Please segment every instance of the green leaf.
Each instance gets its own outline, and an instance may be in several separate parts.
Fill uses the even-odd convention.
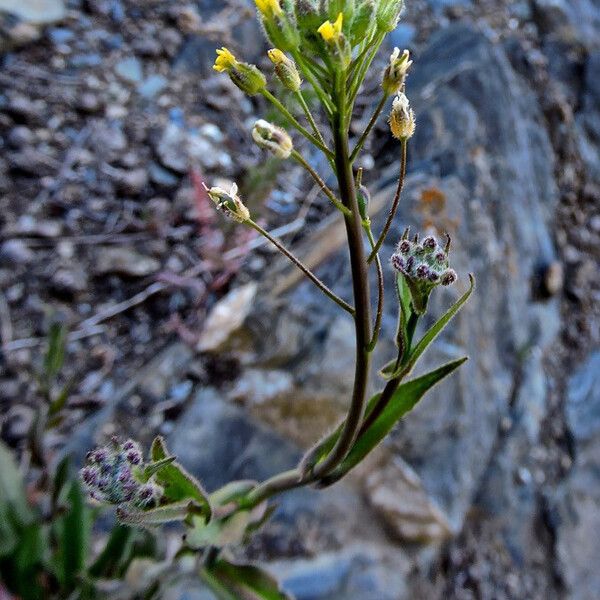
[[[189,500],[188,501],[169,504],[148,510],[140,510],[133,508],[120,506],[117,510],[117,516],[120,522],[128,525],[145,526],[158,525],[178,521],[184,521],[194,509],[194,502]]]
[[[70,394],[73,382],[69,380],[69,382],[65,384],[57,396],[51,401],[48,413],[49,417],[53,417],[57,415],[65,406]],[[51,423],[55,423],[52,420]]]
[[[85,560],[89,553],[89,545],[91,525],[91,512],[85,503],[85,499],[78,481],[73,480],[67,493],[68,509],[56,522],[56,535],[59,548],[58,557],[58,576],[64,588],[68,590],[74,589],[75,585],[85,566]]]
[[[269,519],[276,507],[269,506],[267,502],[263,502],[253,508],[245,510],[235,510],[220,518],[215,518],[207,524],[201,518],[193,517],[190,521],[186,541],[188,546],[195,549],[205,548],[210,546],[219,548],[238,545],[245,541],[250,535],[258,529]]]
[[[53,380],[59,373],[62,368],[64,363],[66,343],[66,328],[61,324],[56,322],[51,325],[48,337],[48,346],[44,361],[44,371],[47,381]]]
[[[375,447],[379,445],[400,419],[415,407],[425,394],[429,390],[443,379],[454,371],[466,361],[467,357],[451,362],[422,376],[400,385],[391,398],[381,413],[364,433],[358,438],[349,454],[339,466],[329,475],[323,479],[323,485],[329,485],[337,481],[363,460]]]
[[[155,538],[148,531],[141,529],[136,529],[123,525],[114,525],[103,549],[96,559],[88,569],[89,576],[93,578],[118,579],[123,576],[133,559],[143,557],[148,558],[156,555]]]
[[[245,564],[237,564],[221,558],[212,565],[204,567],[201,572],[201,576],[220,600],[292,600],[290,596],[283,591],[275,578],[265,571],[253,565]]]
[[[342,421],[335,430],[325,436],[312,447],[304,456],[300,463],[300,470],[303,477],[312,472],[317,465],[331,452],[339,438],[344,425],[344,421]],[[368,402],[365,412],[365,418],[368,417],[382,394],[377,392]]]
[[[11,452],[1,441],[0,444],[0,514],[3,509],[12,513],[17,522],[25,525],[31,523],[34,519],[33,511],[29,507],[22,477]]]
[[[69,474],[69,466],[70,460],[68,455],[61,460],[57,466],[52,488],[52,506],[56,508],[63,493],[63,491],[68,482]]]
[[[198,481],[190,474],[177,462],[173,462],[162,467],[156,474],[155,480],[164,488],[165,496],[172,502],[179,502],[189,500],[193,500],[198,506],[207,521],[211,519],[212,511],[208,497],[206,493]],[[153,461],[158,462],[163,461],[170,457],[164,441],[162,437],[159,436],[154,439],[151,449],[151,457]]]
[[[171,456],[164,459],[154,462],[147,464],[141,471],[139,477],[141,481],[145,482],[149,481],[151,477],[157,473],[166,466],[172,463],[176,460],[176,457]]]
[[[474,275],[469,274],[470,286],[468,291],[438,320],[427,332],[411,351],[408,361],[402,364],[396,369],[394,369],[395,363],[389,363],[383,368],[381,372],[386,379],[392,379],[405,377],[414,367],[419,359],[428,347],[438,336],[469,299],[474,289],[475,283]]]

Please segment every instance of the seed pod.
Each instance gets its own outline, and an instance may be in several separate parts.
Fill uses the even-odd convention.
[[[401,56],[399,48],[395,48],[390,58],[388,65],[385,69],[382,82],[382,86],[385,94],[389,96],[401,92],[404,85],[408,70],[412,64],[408,50],[404,50]]]
[[[416,124],[414,113],[409,104],[409,100],[404,93],[399,93],[394,100],[389,120],[389,123],[392,134],[396,139],[402,140],[406,140],[410,138],[414,135]]]
[[[250,219],[250,214],[247,208],[238,196],[238,186],[234,183],[229,192],[219,187],[208,188],[204,186],[209,196],[213,201],[218,209],[238,222],[242,223]]]
[[[275,73],[283,85],[289,90],[293,92],[298,92],[302,84],[302,80],[296,66],[295,62],[288,57],[279,49],[272,49],[268,51],[268,56],[275,66]]]
[[[293,143],[288,133],[283,129],[261,119],[256,122],[252,132],[252,136],[257,145],[272,152],[277,158],[284,159],[288,159],[293,149]]]

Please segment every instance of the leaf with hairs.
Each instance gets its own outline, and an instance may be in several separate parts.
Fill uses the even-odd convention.
[[[192,499],[201,511],[206,521],[210,520],[212,511],[208,496],[198,481],[190,474],[177,462],[164,465],[156,474],[155,479],[164,489],[164,493],[170,502],[180,502]],[[158,462],[171,458],[168,451],[165,443],[162,437],[159,436],[154,439],[151,449],[151,457],[153,461]]]
[[[367,456],[373,449],[379,445],[400,419],[413,409],[416,405],[429,390],[447,376],[453,372],[467,360],[466,357],[451,362],[422,376],[400,385],[391,398],[381,413],[370,426],[357,440],[346,458],[333,472],[323,479],[323,485],[330,485],[344,476]]]

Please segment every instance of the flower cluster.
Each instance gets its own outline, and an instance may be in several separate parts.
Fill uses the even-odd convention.
[[[408,98],[403,92],[399,92],[393,102],[392,109],[389,120],[390,127],[392,134],[396,139],[403,140],[409,139],[414,135],[416,127],[416,121],[414,113],[410,106]]]
[[[421,314],[425,312],[430,294],[435,287],[439,285],[448,286],[456,282],[458,277],[454,269],[449,267],[448,253],[450,248],[450,238],[444,248],[440,247],[434,237],[430,236],[426,237],[419,243],[418,234],[412,241],[408,240],[408,229],[397,247],[396,251],[391,258],[391,263],[394,269],[404,278],[411,296],[413,308],[417,314]]]
[[[425,285],[435,286],[440,284],[446,286],[453,284],[458,279],[455,271],[449,267],[447,250],[450,248],[442,249],[433,236],[428,236],[419,243],[417,235],[414,242],[404,237],[397,246],[396,253],[392,255],[391,262],[393,267],[407,278]]]
[[[114,505],[129,504],[141,509],[149,509],[158,505],[163,495],[162,487],[151,481],[143,482],[140,477],[143,467],[143,457],[139,445],[131,439],[121,444],[117,438],[113,438],[108,446],[98,448],[88,453],[86,466],[80,471],[81,478],[92,498],[100,502]]]

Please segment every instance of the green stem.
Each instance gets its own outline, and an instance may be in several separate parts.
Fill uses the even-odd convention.
[[[404,184],[406,174],[407,154],[407,145],[408,141],[406,138],[402,140],[402,151],[400,175],[394,199],[384,227],[378,239],[376,244],[368,258],[368,262],[371,263],[377,255],[386,238],[394,218],[396,214]]]
[[[307,119],[313,130],[315,134],[324,147],[326,145],[321,133],[308,106],[304,97],[301,90],[298,90],[297,95],[298,100]]]
[[[291,156],[311,175],[320,188],[331,201],[337,209],[341,211],[345,215],[350,215],[351,211],[339,202],[334,193],[329,188],[318,174],[302,156],[295,150],[293,150]]]
[[[377,254],[376,263],[378,286],[378,302],[375,322],[371,341],[368,346],[369,352],[373,352],[378,342],[382,322],[384,298],[384,279],[381,261]],[[365,230],[372,248],[374,248],[375,243],[371,229],[370,223],[366,223]]]
[[[381,414],[388,404],[396,390],[402,381],[402,377],[396,377],[388,382],[384,388],[376,405],[362,424],[360,429],[359,436],[363,434],[375,421]],[[416,313],[412,313],[407,324],[408,343],[408,347],[405,351],[399,350],[403,354],[399,354],[397,364],[407,359],[410,355],[410,350],[412,346],[412,342],[419,317]]]
[[[366,128],[357,143],[350,157],[350,161],[353,163],[357,157],[381,113],[389,97],[388,95],[384,93],[371,118]]]
[[[298,259],[276,238],[252,220],[250,219],[245,222],[268,240],[297,267],[327,296],[347,312],[353,316],[355,315],[355,310],[350,305],[340,298],[329,288],[307,267]]]
[[[300,66],[302,72],[313,88],[317,96],[323,105],[324,108],[329,117],[333,114],[334,108],[329,98],[319,82],[318,79],[302,56],[300,52],[294,52],[292,55],[297,64]]]
[[[348,135],[348,118],[346,102],[345,72],[336,84],[337,112],[334,116],[334,138],[335,158],[340,195],[343,204],[352,211],[351,215],[345,217],[353,285],[355,307],[356,364],[353,391],[349,410],[338,439],[330,454],[314,468],[314,475],[318,478],[323,477],[333,470],[345,457],[350,450],[356,438],[364,415],[370,362],[369,344],[371,340],[371,326],[368,272],[363,242],[362,223],[356,193],[355,183],[349,158]]]
[[[325,146],[321,142],[321,141],[312,134],[298,122],[295,118],[280,101],[267,90],[263,89],[261,94],[275,106],[289,123],[299,132],[325,154],[328,158],[332,158],[332,152]]]

